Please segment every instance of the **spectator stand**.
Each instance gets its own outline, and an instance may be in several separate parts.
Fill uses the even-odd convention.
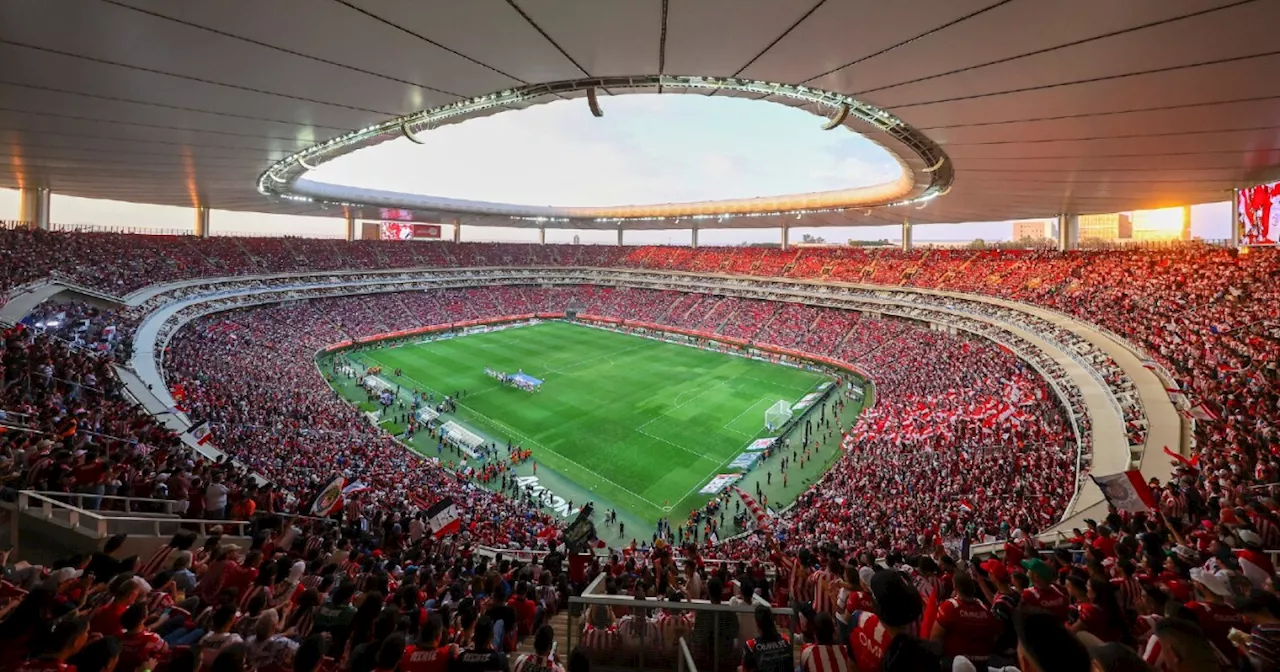
[[[914,306],[902,313],[902,303],[874,296],[858,296],[842,302],[826,293],[807,292],[801,295],[811,302],[845,308],[871,303],[884,312],[910,318],[948,322],[947,312],[930,308],[931,314],[924,313],[922,308]],[[151,326],[190,307],[192,311],[181,314],[179,324],[201,314],[223,309],[218,304],[207,308],[198,296],[184,298],[162,307],[144,322],[138,333],[138,354],[142,355],[153,348],[146,345]],[[759,298],[774,298],[782,291],[778,283],[773,283],[765,290],[752,288],[753,282],[736,280],[732,285],[721,290],[726,294],[732,292],[736,294],[754,292]],[[216,294],[210,303],[226,302],[242,295],[254,303],[263,303],[275,298],[262,288],[254,288],[240,293],[224,291]],[[1091,435],[1089,445],[1123,445],[1123,438],[1111,442],[1103,438],[1109,430],[1108,422],[1091,422],[1096,439]],[[1088,376],[1076,365],[1077,375],[1072,377],[1076,385],[1092,386],[1103,394],[1095,379]],[[1047,352],[1053,352],[1052,344],[1019,327],[1014,327],[1022,337],[1040,345]],[[1088,409],[1093,417],[1101,418],[1112,415],[1117,436],[1122,437],[1119,418],[1102,409],[1102,407]],[[991,321],[983,316],[972,316],[953,310],[950,314],[961,315],[978,323]],[[146,370],[149,358],[153,364],[155,359],[143,356],[136,366],[140,373]],[[165,324],[164,332],[167,337],[176,331],[176,326]],[[364,282],[349,288],[345,291],[367,289]],[[301,298],[292,292],[285,292],[283,298]],[[1123,450],[1117,461],[1124,462],[1129,458]],[[699,285],[707,285],[707,279],[698,277]],[[987,338],[993,337],[986,331],[977,331]]]

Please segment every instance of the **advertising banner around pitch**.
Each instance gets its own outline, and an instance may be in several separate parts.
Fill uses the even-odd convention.
[[[1144,512],[1155,509],[1156,503],[1153,495],[1139,470],[1132,470],[1124,472],[1102,476],[1090,475],[1101,490],[1106,499],[1119,510],[1134,513]]]
[[[717,494],[743,476],[740,474],[718,474],[700,490],[700,494]]]
[[[446,497],[433,504],[427,511],[428,521],[435,537],[440,538],[450,534],[457,534],[461,528],[460,518],[456,504],[450,497]]]
[[[777,437],[766,437],[755,440],[747,446],[747,450],[752,451],[762,451],[770,447],[777,439]]]
[[[759,459],[761,454],[757,452],[747,452],[740,455],[727,465],[729,468],[740,469],[746,471],[751,469]]]

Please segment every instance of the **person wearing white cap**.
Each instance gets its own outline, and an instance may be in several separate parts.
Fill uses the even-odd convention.
[[[1242,572],[1255,588],[1264,588],[1268,578],[1275,574],[1275,567],[1266,553],[1262,552],[1262,538],[1256,531],[1245,529],[1235,531],[1244,547],[1233,550]]]
[[[1189,573],[1195,593],[1196,599],[1186,605],[1196,616],[1198,622],[1206,637],[1221,651],[1234,661],[1236,649],[1227,635],[1233,628],[1243,630],[1248,629],[1245,621],[1235,608],[1226,603],[1226,599],[1231,595],[1229,584],[1222,576],[1199,568],[1192,568]]]

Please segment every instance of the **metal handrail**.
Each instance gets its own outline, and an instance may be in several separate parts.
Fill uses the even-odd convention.
[[[153,517],[104,516],[57,500],[34,491],[25,490],[18,493],[18,511],[38,515],[48,521],[57,521],[53,510],[67,511],[67,527],[90,531],[98,538],[105,538],[112,535],[113,524],[124,522],[151,526],[151,534],[158,537],[172,534],[161,530],[162,525],[170,529],[174,526],[193,529],[203,536],[208,536],[212,527],[222,527],[222,533],[237,536],[248,536],[253,522],[241,520],[217,520]]]
[[[89,493],[44,491],[31,490],[26,492],[59,501],[63,498],[73,498],[75,507],[84,509],[83,503],[86,498],[93,498],[104,501],[124,502],[124,513],[134,512],[132,507],[136,504],[143,503],[164,509],[161,513],[171,515],[175,514],[174,508],[180,503],[175,500],[152,498],[128,497],[109,495],[98,495]]]
[[[685,637],[681,636],[678,641],[679,656],[678,661],[678,672],[697,672],[697,667],[686,642]]]

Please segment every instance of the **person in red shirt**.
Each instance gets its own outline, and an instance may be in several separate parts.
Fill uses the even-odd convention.
[[[1068,627],[1073,632],[1088,632],[1104,642],[1121,642],[1129,638],[1128,624],[1116,597],[1115,588],[1108,581],[1096,578],[1086,581],[1078,576],[1072,574],[1068,579],[1068,591],[1076,602],[1078,619]]]
[[[1104,525],[1097,528],[1098,535],[1096,539],[1091,543],[1091,547],[1099,551],[1109,558],[1115,556],[1115,548],[1117,541],[1107,526]]]
[[[996,641],[1002,631],[1002,626],[989,609],[977,597],[977,586],[973,579],[966,575],[957,575],[954,579],[955,596],[944,601],[938,605],[937,613],[930,639],[942,644],[944,656],[950,657],[962,655],[974,660],[984,659],[993,654]]]
[[[100,460],[96,451],[89,451],[83,457],[83,462],[72,469],[72,478],[77,492],[101,496],[104,492],[107,469],[107,465]],[[86,497],[83,501],[82,507],[89,510],[97,510],[100,506],[101,501],[100,497]]]
[[[522,639],[532,634],[538,607],[532,586],[522,581],[517,587],[515,594],[507,604],[515,610],[518,637]]]
[[[880,672],[884,657],[890,645],[897,636],[911,636],[916,624],[922,613],[923,605],[918,590],[897,570],[881,570],[872,577],[870,586],[878,614],[861,611],[853,613],[851,620],[853,627],[849,643],[851,652],[859,672]]]
[[[446,672],[450,663],[458,654],[458,647],[452,644],[442,645],[443,623],[439,614],[433,614],[424,621],[417,643],[405,647],[400,663],[400,672]]]
[[[122,650],[116,668],[116,672],[133,672],[139,669],[151,669],[150,665],[144,664],[149,661],[163,657],[168,651],[168,646],[159,635],[146,629],[145,624],[147,612],[145,605],[136,603],[128,608],[120,618],[120,624],[124,630],[124,635],[120,638]]]
[[[1215,574],[1200,568],[1193,568],[1190,573],[1196,599],[1184,605],[1195,614],[1198,623],[1205,636],[1215,647],[1232,661],[1236,659],[1237,649],[1228,636],[1231,629],[1248,630],[1245,620],[1236,609],[1225,603],[1225,598],[1230,596],[1231,592],[1227,581]]]
[[[1023,590],[1020,603],[1024,608],[1041,610],[1051,614],[1065,624],[1069,611],[1069,602],[1066,594],[1052,582],[1056,573],[1046,564],[1037,558],[1022,561],[1022,565],[1027,571],[1033,586]]]
[[[129,579],[119,584],[116,588],[111,602],[101,607],[93,613],[90,619],[90,629],[92,633],[116,637],[120,636],[123,632],[121,621],[122,616],[134,603],[138,595],[139,587],[136,581]]]
[[[66,660],[82,649],[88,640],[89,630],[88,619],[78,618],[60,622],[46,640],[45,653],[24,662],[17,668],[17,672],[76,672],[75,665],[66,664]]]

